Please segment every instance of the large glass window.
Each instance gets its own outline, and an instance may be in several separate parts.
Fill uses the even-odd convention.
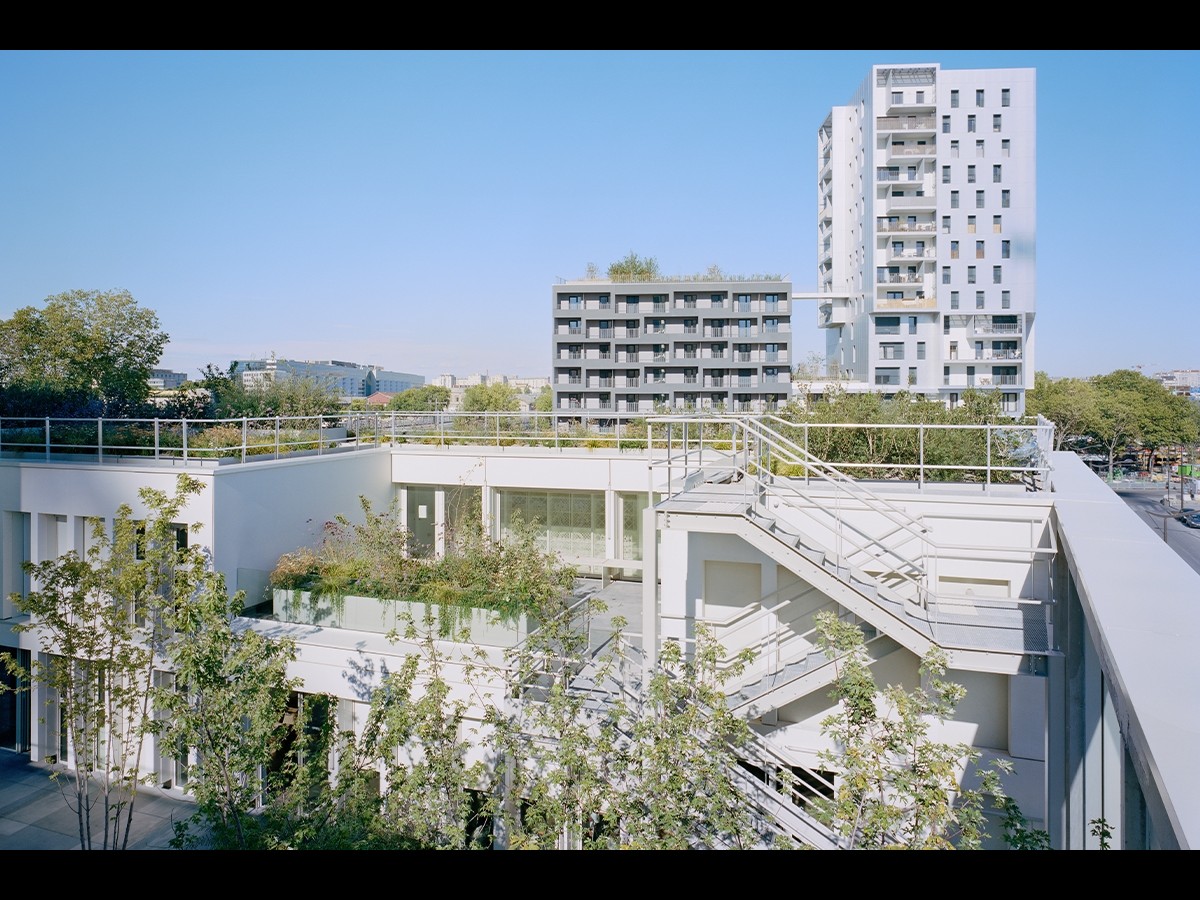
[[[510,537],[518,522],[532,529],[543,551],[560,553],[568,561],[606,558],[604,492],[529,491],[498,490],[500,531],[502,538]]]

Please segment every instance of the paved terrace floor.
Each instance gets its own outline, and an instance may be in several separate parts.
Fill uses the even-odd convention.
[[[71,792],[72,784],[51,780],[49,766],[30,761],[27,754],[0,750],[0,850],[80,850],[78,817],[63,795],[63,790]],[[146,850],[167,850],[174,834],[173,823],[191,817],[196,808],[193,802],[158,789],[146,787],[139,790],[130,831],[129,849]],[[99,847],[103,836],[94,823],[94,846]]]

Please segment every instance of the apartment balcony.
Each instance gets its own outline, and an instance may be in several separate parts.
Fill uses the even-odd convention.
[[[611,328],[598,328],[594,337],[603,338],[610,338],[614,337],[614,329],[610,327]]]
[[[878,311],[885,310],[937,310],[937,297],[915,297],[889,298],[877,298],[873,308]]]
[[[991,350],[976,351],[974,358],[978,360],[1011,360],[1018,361],[1022,359],[1022,351],[1019,349]]]
[[[738,388],[758,388],[758,379],[751,376],[738,376],[735,383]]]
[[[904,131],[908,132],[923,131],[936,132],[937,125],[935,115],[907,115],[905,116],[884,116],[876,118],[876,132],[897,131]]]
[[[888,210],[915,209],[936,209],[936,195],[931,191],[922,196],[891,196],[884,198],[882,202]]]
[[[641,383],[640,377],[636,376],[627,376],[625,380],[625,387],[632,388],[640,387]]]
[[[908,173],[892,172],[886,169],[877,169],[876,181],[882,183],[922,183],[925,179],[925,175],[920,173]]]
[[[724,326],[717,326],[706,329],[705,334],[706,337],[717,338],[721,338],[726,336],[727,330]]]
[[[627,338],[636,338],[640,336],[641,332],[641,327],[626,327],[624,336]]]
[[[583,326],[570,326],[565,330],[559,329],[558,334],[576,335],[583,335],[584,331]]]
[[[667,362],[667,353],[654,353],[652,356],[652,362]]]
[[[936,225],[933,221],[910,223],[906,222],[892,221],[887,218],[877,218],[876,230],[881,233],[936,233]]]
[[[933,141],[918,145],[907,143],[899,148],[889,144],[886,157],[888,161],[904,159],[911,159],[915,157],[931,157],[936,155],[936,144]]]
[[[977,318],[974,323],[973,330],[975,334],[1003,334],[1022,335],[1022,325],[1019,323],[996,323],[989,320],[981,320]]]
[[[887,252],[887,257],[889,261],[930,260],[936,259],[937,255],[935,248],[931,247],[924,248],[906,248],[899,252],[889,249]]]
[[[599,378],[594,381],[593,387],[604,388],[610,388],[614,386],[614,380],[610,377],[605,378]]]
[[[728,383],[724,377],[714,376],[705,380],[705,388],[724,388]]]
[[[877,275],[877,284],[923,284],[925,277],[922,273],[885,273]]]

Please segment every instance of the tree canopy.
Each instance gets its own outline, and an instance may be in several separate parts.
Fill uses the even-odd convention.
[[[1056,427],[1056,447],[1101,448],[1108,454],[1110,467],[1117,452],[1133,442],[1153,452],[1164,447],[1194,443],[1200,435],[1200,409],[1186,398],[1172,394],[1161,382],[1133,370],[1124,369],[1086,379],[1070,378],[1051,379],[1045,372],[1037,372],[1034,390],[1027,395],[1027,414],[1041,415],[1054,422]]]
[[[443,386],[435,385],[422,385],[401,392],[392,397],[385,409],[392,410],[422,412],[445,410],[450,403],[450,389]]]
[[[341,407],[340,395],[329,382],[307,377],[284,377],[251,386],[245,385],[233,364],[225,371],[210,363],[201,372],[200,386],[208,392],[210,398],[208,415],[215,418],[316,416],[337,413]]]
[[[464,393],[462,409],[468,412],[514,412],[519,410],[520,406],[517,393],[510,385],[502,382],[496,382],[489,384],[481,384],[468,387]]]
[[[156,312],[140,306],[128,291],[73,290],[46,298],[43,308],[29,306],[16,310],[10,319],[0,321],[0,413],[11,415],[123,415],[136,411],[149,395],[148,379],[170,337],[161,328]]]

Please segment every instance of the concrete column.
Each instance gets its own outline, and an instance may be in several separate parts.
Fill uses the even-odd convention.
[[[653,506],[649,506],[643,512],[642,531],[643,583],[642,636],[646,670],[644,679],[648,680],[656,665],[657,659],[659,624],[658,615],[657,513]]]

